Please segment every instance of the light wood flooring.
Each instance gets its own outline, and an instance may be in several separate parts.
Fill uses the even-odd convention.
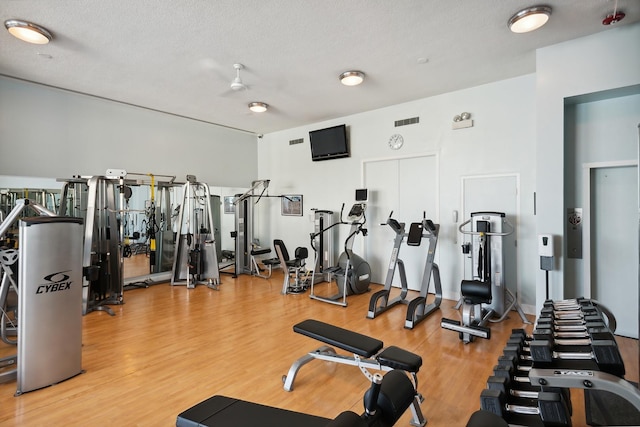
[[[366,317],[371,292],[350,297],[346,308],[308,299],[309,293],[281,296],[282,274],[276,271],[270,280],[246,276],[236,279],[224,274],[218,292],[201,285],[193,289],[165,284],[125,292],[123,305],[113,306],[116,316],[94,311],[83,318],[83,374],[53,386],[14,397],[16,382],[0,384],[0,426],[172,426],[180,412],[213,395],[218,394],[330,418],[345,410],[362,413],[362,396],[369,383],[356,367],[314,360],[300,370],[291,393],[283,389],[282,377],[297,358],[322,344],[292,331],[293,324],[310,317],[372,336],[421,355],[424,362],[419,374],[419,388],[425,398],[421,408],[431,427],[464,426],[470,416],[479,406],[479,396],[512,328],[524,326],[514,311],[505,322],[492,325],[492,338],[465,345],[458,338],[458,333],[440,329],[440,317],[459,318],[452,301],[444,301],[440,310],[412,330],[403,329],[405,306],[397,307],[372,320]],[[627,380],[638,381],[638,345],[636,340],[619,339],[627,368]],[[584,424],[583,404],[578,392],[573,397],[575,427]],[[15,348],[0,342],[0,357],[15,353]],[[407,412],[396,425],[408,426],[411,413]],[[318,289],[331,294],[335,286],[323,284]]]

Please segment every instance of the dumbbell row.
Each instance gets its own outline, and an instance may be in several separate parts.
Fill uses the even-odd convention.
[[[591,307],[594,305],[590,299],[582,298],[575,298],[577,299],[557,300],[546,300],[543,304],[543,308],[551,307],[558,310],[567,309],[578,309],[584,307]]]
[[[521,360],[529,360],[536,364],[550,364],[557,360],[581,360],[594,361],[599,370],[621,377],[625,374],[624,364],[613,334],[597,332],[591,329],[592,337],[587,345],[580,345],[576,342],[573,346],[561,344],[554,340],[533,338],[525,347],[526,338],[522,336],[521,331],[514,332],[503,352],[516,353]],[[548,337],[549,332],[539,335]]]
[[[603,320],[602,314],[600,310],[595,306],[585,306],[575,309],[563,309],[559,310],[555,308],[551,307],[546,307],[542,308],[539,314],[538,318],[566,319],[570,319],[577,320],[589,316],[599,316]]]
[[[539,417],[545,425],[562,426],[567,426],[571,425],[570,413],[561,393],[553,392],[540,392],[537,399],[518,399],[514,400],[508,399],[504,393],[500,390],[487,388],[482,391],[481,396],[481,408],[494,413],[507,420],[514,414],[524,416],[526,415]]]
[[[512,390],[509,394],[516,395],[521,395],[521,397],[532,397],[541,391],[558,391],[562,393],[570,412],[571,412],[571,406],[570,393],[569,389],[561,389],[557,388],[553,389],[544,388],[537,384],[530,383],[529,373],[532,369],[532,361],[520,358],[522,350],[517,346],[506,346],[502,356],[498,357],[498,365],[493,368],[494,377],[504,377]],[[521,335],[515,334],[514,338]]]
[[[597,327],[590,327],[582,331],[561,332],[548,328],[536,328],[530,336],[520,330],[514,330],[506,345],[524,345],[524,343],[535,339],[553,341],[555,344],[567,346],[578,345],[586,346],[591,344],[595,340],[608,340],[615,341],[615,337],[610,330],[602,325],[597,325]]]
[[[555,331],[551,329],[535,329],[532,334],[533,339],[537,339],[553,341],[559,345],[590,345],[595,340],[610,340],[615,341],[615,338],[608,328],[604,327],[596,327],[594,328],[589,328],[585,331],[561,332]]]
[[[589,329],[604,328],[608,328],[606,324],[601,321],[593,321],[577,323],[573,322],[573,323],[544,322],[541,318],[536,324],[536,329],[550,329],[556,332],[561,333],[579,332],[586,333]]]
[[[566,404],[569,411],[571,413],[570,397],[570,393],[569,389],[563,389],[556,387],[547,387],[543,389],[539,386],[533,385],[529,382],[529,378],[525,377],[527,382],[512,382],[510,377],[502,374],[509,373],[505,366],[498,366],[494,368],[494,375],[488,378],[487,383],[487,388],[492,389],[499,390],[507,396],[515,398],[530,399],[538,399],[541,392],[553,392],[560,393]]]

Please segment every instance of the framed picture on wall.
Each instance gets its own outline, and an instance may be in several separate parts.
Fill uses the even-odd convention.
[[[235,196],[224,196],[224,213],[227,214],[234,214],[235,212],[235,206],[234,202],[236,198]]]
[[[284,216],[303,216],[303,195],[283,195],[281,199],[281,214]]]

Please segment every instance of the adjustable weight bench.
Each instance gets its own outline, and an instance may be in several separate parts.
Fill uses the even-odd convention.
[[[395,346],[390,346],[383,350],[384,343],[377,339],[316,320],[308,319],[293,326],[293,331],[349,352],[351,356],[338,354],[332,347],[324,345],[310,352],[296,360],[290,368],[286,376],[283,376],[284,387],[285,391],[292,391],[295,378],[301,367],[315,359],[357,366],[369,378],[367,368],[384,371],[399,370],[406,372],[412,380],[416,393],[411,407],[413,415],[411,426],[424,426],[426,421],[422,414],[419,405],[424,399],[417,390],[418,384],[417,373],[422,364],[422,360],[420,356]]]

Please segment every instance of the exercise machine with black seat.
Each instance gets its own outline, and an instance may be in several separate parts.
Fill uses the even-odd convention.
[[[514,227],[507,219],[505,213],[484,211],[471,213],[471,218],[460,225],[458,229],[461,233],[472,237],[471,242],[463,244],[463,253],[469,256],[471,261],[473,279],[462,280],[461,287],[462,298],[458,305],[462,307],[462,322],[454,320],[443,318],[440,327],[458,332],[461,340],[465,343],[472,342],[475,337],[490,339],[490,330],[486,325],[490,322],[499,322],[505,319],[510,310],[516,310],[525,324],[531,323],[527,318],[519,305],[515,296],[510,292],[505,283],[505,275],[503,245],[503,237],[510,235],[515,231]],[[472,224],[470,230],[464,229],[468,224]]]
[[[305,260],[308,258],[308,250],[304,247],[296,247],[294,254],[294,258],[290,258],[288,251],[283,241],[279,239],[274,239],[274,247],[278,256],[277,260],[283,271],[283,283],[282,294],[285,295],[289,293],[300,293],[305,291],[308,287],[308,282],[304,275]],[[291,282],[293,274],[293,283]]]
[[[331,225],[319,233],[339,225],[350,225],[350,230],[344,244],[344,250],[338,258],[338,265],[325,269],[323,273],[329,273],[337,285],[338,291],[335,295],[327,297],[318,295],[315,291],[314,285],[315,269],[312,274],[310,298],[342,306],[347,306],[346,299],[348,295],[361,294],[369,290],[371,271],[370,265],[361,257],[352,251],[356,236],[360,235],[367,236],[367,229],[363,227],[366,223],[366,203],[368,194],[367,189],[356,189],[356,202],[351,208],[348,215],[347,221],[343,221],[344,203],[340,213],[340,221]],[[311,235],[312,242],[317,233]],[[318,264],[316,259],[313,266]],[[316,251],[316,258],[320,255]]]
[[[392,210],[385,224],[390,226],[396,234],[383,290],[378,291],[371,296],[367,317],[371,319],[393,307],[400,304],[407,305],[407,312],[404,327],[411,330],[420,322],[439,308],[442,300],[442,289],[438,265],[434,261],[440,226],[427,218],[424,212],[422,221],[411,223],[408,234],[405,230],[405,225],[392,218]],[[405,240],[408,246],[419,247],[423,239],[427,239],[429,243],[423,274],[418,296],[408,301],[407,296],[409,288],[407,282],[404,263],[399,255],[402,244]],[[396,297],[389,300],[396,269],[398,270],[401,284],[400,294]],[[433,276],[435,297],[432,303],[427,304],[427,298],[432,275]]]
[[[251,181],[251,186],[245,193],[235,195],[233,202],[235,230],[231,232],[231,236],[234,240],[235,251],[233,254],[227,253],[228,257],[233,255],[233,264],[227,265],[221,269],[221,273],[231,274],[234,278],[242,274],[255,276],[267,279],[271,277],[273,268],[280,264],[278,258],[273,256],[265,257],[273,252],[270,248],[260,246],[259,239],[255,237],[254,227],[257,204],[264,198],[282,198],[288,196],[278,195],[272,196],[267,193],[270,183],[269,179]],[[266,274],[262,273],[264,269],[268,270]]]

